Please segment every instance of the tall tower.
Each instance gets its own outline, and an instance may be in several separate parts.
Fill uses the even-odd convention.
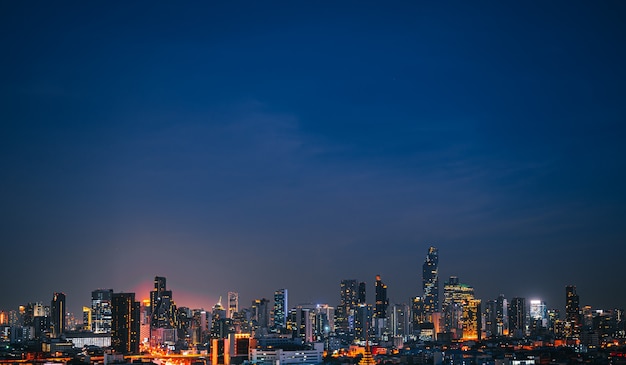
[[[500,294],[496,300],[496,319],[497,327],[496,336],[506,336],[509,334],[508,313],[508,304],[503,294]]]
[[[269,312],[270,314],[269,305],[269,300],[265,298],[253,300],[251,308],[252,310],[252,314],[253,326],[255,330],[262,334],[266,334],[268,332],[269,324]]]
[[[340,302],[336,314],[336,323],[339,330],[345,333],[350,332],[350,317],[352,316],[358,301],[358,287],[357,280],[351,279],[343,279],[340,284]]]
[[[140,303],[135,301],[135,293],[113,293],[111,301],[112,309],[111,347],[117,352],[125,354],[134,354],[139,352],[140,332]]]
[[[238,312],[238,300],[239,296],[237,292],[228,292],[228,319],[232,319],[234,314]]]
[[[389,303],[387,296],[387,286],[381,280],[381,276],[377,274],[375,284],[375,294],[376,298],[375,307],[375,311],[374,315],[378,318],[387,318],[387,310]]]
[[[61,336],[65,331],[65,324],[66,302],[66,298],[65,294],[61,293],[54,293],[50,308],[50,314],[51,334],[53,338],[57,338]]]
[[[288,293],[287,289],[280,289],[274,292],[274,327],[277,332],[282,333],[286,329],[287,325],[287,318],[289,309],[288,304]]]
[[[91,322],[91,330],[95,333],[111,333],[111,328],[112,315],[111,310],[111,299],[113,291],[112,289],[100,289],[92,291]]]
[[[482,324],[481,301],[474,297],[474,288],[466,284],[460,283],[458,277],[452,275],[449,280],[444,285],[444,298],[442,311],[444,316],[444,322],[445,330],[453,334],[455,339],[480,340]]]
[[[577,337],[580,331],[581,323],[581,314],[579,297],[576,291],[576,287],[572,285],[568,285],[566,288],[565,329],[566,335],[568,337]]]
[[[387,330],[388,324],[387,311],[389,303],[387,295],[387,286],[382,281],[380,275],[377,274],[375,284],[375,299],[374,318],[375,320],[373,324],[376,337],[381,338]]]
[[[439,311],[439,288],[438,265],[438,249],[432,246],[430,246],[426,259],[423,265],[423,292],[424,290],[423,304],[424,314],[427,322],[432,322],[432,313]]]
[[[151,319],[151,329],[160,328],[172,328],[175,321],[174,310],[175,312],[175,305],[172,298],[172,294],[171,290],[166,290],[166,278],[157,276],[154,280],[154,290],[150,292],[150,303],[151,309],[150,313]]]
[[[547,331],[548,325],[548,317],[546,304],[544,301],[536,299],[531,299],[529,302],[529,317],[530,325],[529,329],[532,334],[540,334],[545,331]]]
[[[508,312],[509,316],[509,333],[512,337],[517,338],[521,338],[525,336],[526,312],[526,307],[525,298],[516,297],[511,300]]]
[[[366,283],[364,282],[360,282],[358,286],[358,293],[357,300],[357,304],[366,304]]]

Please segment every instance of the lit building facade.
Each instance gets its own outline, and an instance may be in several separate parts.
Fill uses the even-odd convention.
[[[545,302],[537,299],[531,299],[529,302],[529,311],[530,327],[530,331],[534,333],[539,333],[543,331],[548,329],[548,318],[547,307]]]
[[[578,338],[580,334],[581,324],[582,326],[580,303],[579,296],[576,291],[576,287],[572,285],[568,285],[566,288],[566,301],[564,330],[566,338]]]
[[[265,298],[260,299],[255,299],[252,303],[251,310],[251,314],[252,328],[255,334],[263,335],[268,333],[270,320],[270,301]]]
[[[100,289],[92,291],[91,312],[91,330],[95,333],[111,333],[111,328],[112,315],[111,308],[111,301],[113,290],[111,289]]]
[[[359,304],[356,308],[355,312],[354,321],[354,325],[355,339],[357,340],[364,341],[369,338],[373,340],[373,328],[372,323],[374,311],[372,306],[365,304]]]
[[[113,293],[111,298],[112,312],[111,345],[116,352],[126,354],[135,354],[139,352],[140,334],[140,303],[135,300],[135,293]]]
[[[460,339],[477,340],[481,339],[482,324],[481,301],[474,297],[474,291],[473,287],[459,282],[459,279],[455,276],[451,276],[449,280],[444,285],[444,298],[442,306],[443,317],[444,323],[443,327],[446,332],[450,333],[453,339]]]
[[[239,309],[238,308],[239,294],[236,292],[228,292],[228,318],[232,319]]]
[[[411,327],[411,312],[410,307],[406,304],[394,304],[393,309],[391,313],[391,333],[393,336],[397,336],[401,337],[406,340],[411,333],[410,329]]]
[[[525,298],[519,297],[515,297],[511,299],[508,310],[509,318],[509,336],[516,338],[523,338],[526,334],[526,302]]]
[[[150,292],[151,318],[151,329],[163,328],[170,329],[176,327],[176,307],[172,297],[172,291],[166,289],[166,278],[157,276],[154,280],[154,289]]]
[[[285,333],[287,326],[287,319],[289,307],[288,306],[288,289],[280,289],[274,292],[274,305],[273,316],[274,330],[278,333]]]
[[[387,335],[388,313],[387,314],[389,303],[387,295],[387,285],[382,282],[380,275],[377,275],[375,282],[375,298],[374,317],[373,315],[374,323],[374,330],[377,338],[380,339]]]
[[[423,298],[423,309],[426,322],[432,322],[432,313],[439,311],[439,287],[438,264],[438,249],[433,246],[429,247],[427,256],[423,266],[423,274],[422,283],[424,295]]]
[[[54,293],[50,308],[50,327],[51,337],[55,338],[59,338],[65,332],[66,314],[67,311],[66,306],[66,298],[65,294],[61,293]]]
[[[352,332],[353,328],[351,324],[355,308],[358,302],[358,288],[359,288],[357,280],[351,279],[346,279],[341,281],[340,286],[340,302],[337,308],[335,322],[338,328],[338,332],[346,334]]]

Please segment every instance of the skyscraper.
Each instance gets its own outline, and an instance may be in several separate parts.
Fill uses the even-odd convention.
[[[261,334],[267,334],[269,326],[270,301],[265,298],[260,299],[255,299],[252,304],[252,314],[253,328]]]
[[[375,307],[375,311],[374,315],[378,318],[387,318],[387,310],[389,303],[387,296],[387,286],[381,280],[380,275],[377,275],[375,285],[375,294],[376,298]]]
[[[418,296],[412,298],[412,306],[411,310],[412,316],[411,320],[414,332],[419,334],[420,325],[425,322],[424,315],[424,306],[423,299]]]
[[[239,294],[236,292],[228,292],[228,317],[229,319],[233,319],[234,314],[238,312],[238,304]]]
[[[99,289],[92,292],[91,315],[91,330],[95,333],[111,333],[111,328],[112,315],[111,310],[111,299],[113,291],[112,289]]]
[[[565,328],[565,333],[566,337],[578,337],[582,323],[580,306],[579,297],[576,291],[576,287],[572,285],[568,285],[566,288]]]
[[[337,308],[335,321],[339,332],[346,333],[350,332],[350,317],[352,316],[358,301],[358,287],[357,280],[351,279],[343,279],[340,284],[340,302]]]
[[[357,300],[357,304],[366,304],[366,283],[364,282],[360,282],[358,286],[358,293]]]
[[[392,335],[395,336],[399,336],[406,337],[410,335],[409,331],[411,320],[410,314],[411,312],[410,307],[406,304],[394,304],[392,313],[391,311]]]
[[[50,308],[50,313],[51,335],[53,338],[57,338],[61,336],[65,331],[65,325],[66,303],[66,298],[65,294],[61,293],[54,293]]]
[[[359,304],[355,309],[354,322],[355,334],[355,338],[361,341],[364,341],[370,337],[373,333],[372,319],[373,309],[371,305],[363,304]]]
[[[480,340],[482,323],[481,304],[481,300],[474,298],[474,291],[473,287],[459,282],[459,279],[455,276],[451,276],[448,282],[444,283],[444,298],[442,311],[444,316],[444,327],[446,332],[450,332],[456,339],[462,339]]]
[[[285,331],[287,326],[287,319],[289,307],[288,306],[288,293],[287,289],[280,289],[274,292],[274,328],[276,332],[281,333]]]
[[[374,319],[373,323],[375,335],[379,338],[385,335],[388,329],[388,315],[387,311],[389,303],[387,295],[387,286],[382,281],[380,275],[377,274],[375,284],[375,296]]]
[[[135,300],[135,293],[114,293],[111,298],[112,314],[111,343],[112,348],[119,353],[128,354],[139,353],[140,317],[140,303]]]
[[[428,251],[426,259],[423,265],[423,289],[424,293],[423,300],[423,307],[426,321],[431,322],[432,320],[432,313],[439,311],[439,288],[438,265],[438,249],[431,246]]]
[[[175,305],[172,298],[172,292],[166,289],[166,278],[157,276],[154,280],[154,290],[150,292],[151,320],[151,329],[162,328],[175,328]]]
[[[525,298],[516,297],[511,300],[508,311],[509,317],[509,333],[511,337],[517,338],[521,338],[525,336],[526,328],[525,330],[526,320],[526,311]]]
[[[546,303],[540,300],[534,299],[530,300],[529,315],[531,323],[530,324],[530,328],[533,333],[537,333],[548,328],[548,317]]]

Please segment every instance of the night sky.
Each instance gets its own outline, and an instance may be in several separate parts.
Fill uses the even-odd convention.
[[[601,308],[626,308],[626,191],[626,3],[622,1],[323,2],[289,1],[162,2],[156,1],[1,1],[0,6],[0,266],[0,309],[9,310],[30,301],[50,302],[54,291],[66,292],[69,309],[78,313],[96,288],[138,292],[138,298],[147,298],[154,275],[165,276],[178,306],[209,308],[230,290],[239,292],[242,307],[255,298],[271,298],[275,289],[289,288],[290,305],[306,302],[338,304],[340,279],[355,279],[368,282],[368,301],[373,301],[374,275],[381,274],[392,304],[422,294],[422,265],[431,244],[439,248],[441,285],[451,274],[475,288],[477,296],[486,301],[500,295],[544,299],[550,308],[564,309],[565,285],[576,285],[583,304]]]

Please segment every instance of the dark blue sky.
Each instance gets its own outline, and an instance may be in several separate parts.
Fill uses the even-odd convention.
[[[421,294],[421,266],[430,244],[439,247],[441,282],[453,274],[474,287],[484,301],[499,295],[543,298],[552,307],[563,309],[565,285],[576,284],[583,303],[605,308],[626,306],[623,265],[626,249],[626,24],[626,5],[622,2],[343,2],[229,2],[219,3],[5,1],[0,3],[0,137],[0,202],[2,274],[0,308],[7,310],[29,301],[50,301],[53,291],[65,291],[70,309],[79,310],[95,288],[112,288],[117,291],[147,290],[154,275],[166,276],[178,305],[210,307],[226,291],[239,291],[243,306],[255,297],[270,297],[275,289],[288,287],[292,303],[315,301],[337,304],[340,279],[354,278],[368,282],[371,294],[376,273],[387,283],[392,304]]]

